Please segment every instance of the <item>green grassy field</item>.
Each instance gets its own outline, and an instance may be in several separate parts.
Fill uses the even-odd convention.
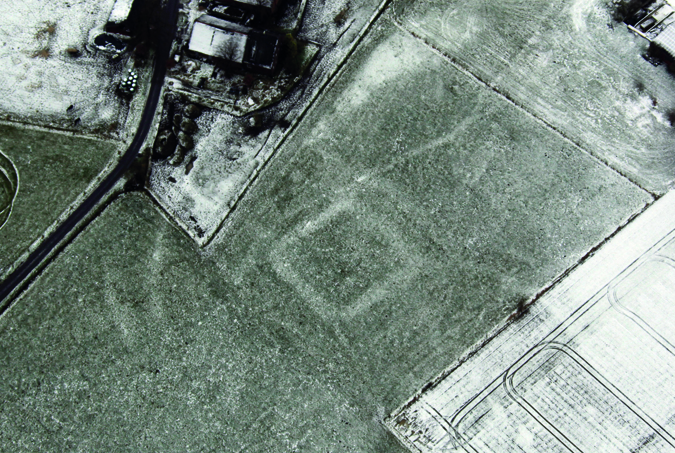
[[[0,231],[0,278],[20,255],[56,220],[103,169],[116,152],[117,144],[79,137],[8,126],[0,126],[0,148],[12,161],[19,171],[20,185],[13,211],[7,223]]]
[[[334,85],[318,101],[262,174],[213,242],[202,251],[164,219],[147,198],[135,193],[115,202],[60,255],[0,320],[0,437],[0,443],[14,451],[43,449],[76,451],[403,452],[381,423],[382,419],[506,317],[522,298],[532,297],[651,200],[650,196],[490,89],[461,72],[416,39],[384,20],[377,24]]]

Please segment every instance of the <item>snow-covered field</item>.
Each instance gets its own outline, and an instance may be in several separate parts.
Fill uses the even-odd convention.
[[[442,0],[431,2],[408,0],[394,0],[391,8],[400,26],[432,45],[462,68],[551,125],[600,159],[652,192],[663,193],[675,186],[675,151],[672,127],[667,119],[675,113],[675,80],[663,65],[655,67],[642,57],[648,42],[630,33],[624,24],[613,22],[609,2],[602,0],[544,0],[531,2],[480,0]]]
[[[546,452],[571,451],[673,452],[672,434],[675,426],[673,338],[672,322],[675,318],[673,298],[675,244],[674,233],[675,195],[671,192],[649,209],[534,305],[530,311],[448,375],[420,394],[394,414],[388,425],[411,450],[425,453],[464,451],[482,452],[511,451]]]
[[[91,132],[109,132],[113,124],[124,123],[127,108],[122,100],[115,95],[114,81],[119,70],[112,67],[107,55],[92,53],[85,48],[90,30],[104,25],[115,0],[19,0],[0,2],[0,113],[2,119]],[[69,48],[78,49],[82,54],[78,57],[73,57],[67,52]]]
[[[193,237],[200,243],[206,240],[219,226],[223,213],[227,213],[248,179],[259,164],[255,158],[258,152],[264,145],[269,133],[264,132],[255,137],[244,136],[239,129],[245,126],[246,121],[216,110],[207,110],[196,120],[199,130],[194,136],[196,144],[195,149],[188,152],[182,164],[178,166],[171,166],[167,160],[154,165],[150,183],[156,194],[184,228],[193,233]]]

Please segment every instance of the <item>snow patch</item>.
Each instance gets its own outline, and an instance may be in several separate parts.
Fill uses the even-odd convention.
[[[370,56],[358,73],[349,89],[350,96],[345,102],[352,108],[357,108],[368,100],[371,93],[382,88],[389,82],[404,76],[412,70],[416,70],[423,62],[425,54],[419,52],[416,42],[398,34],[394,34],[381,44],[377,48]]]
[[[670,123],[664,114],[656,109],[651,96],[643,95],[633,102],[627,102],[622,105],[626,118],[634,124],[636,128],[647,129],[651,128],[657,125],[670,127]]]
[[[572,23],[574,27],[577,32],[586,31],[586,18],[594,8],[595,0],[575,0],[570,6],[570,14],[572,19]]]
[[[126,104],[115,95],[114,73],[107,56],[89,52],[85,49],[90,29],[105,23],[115,0],[67,0],[39,1],[24,0],[20,2],[0,1],[0,65],[3,69],[0,79],[0,114],[3,118],[69,129],[83,127],[87,129],[104,128],[117,121],[119,116],[126,113]],[[78,49],[82,54],[76,59],[66,51],[70,48]]]

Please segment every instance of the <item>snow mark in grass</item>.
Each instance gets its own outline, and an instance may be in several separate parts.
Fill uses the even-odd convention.
[[[371,307],[389,297],[391,293],[410,284],[419,273],[421,258],[403,241],[401,232],[369,209],[348,196],[338,200],[314,218],[301,225],[286,236],[271,254],[276,272],[296,289],[310,306],[330,323],[340,319],[349,320],[367,311]]]
[[[367,62],[363,65],[350,88],[351,95],[344,101],[349,103],[342,107],[356,108],[366,102],[371,93],[385,85],[389,82],[404,76],[409,72],[419,68],[427,54],[418,51],[416,42],[395,34],[379,45],[376,51],[372,52]]]
[[[671,333],[675,302],[675,232],[673,222],[673,194],[668,194],[629,225],[557,286],[543,296],[531,310],[465,359],[464,363],[427,387],[387,422],[400,439],[419,452],[445,451],[460,445],[467,451],[513,451],[523,447],[529,451],[643,451],[658,452],[675,451],[674,422],[675,406],[671,390],[674,386],[675,336]]]
[[[672,186],[673,161],[672,132],[668,114],[673,108],[673,77],[663,68],[653,68],[640,54],[645,51],[645,44],[613,21],[611,8],[603,0],[564,0],[531,2],[475,0],[424,2],[396,0],[394,4],[394,19],[401,27],[450,58],[452,62],[533,115],[636,184],[652,192],[661,193]],[[644,105],[641,96],[650,96],[654,105]]]
[[[14,201],[19,189],[19,174],[17,168],[9,158],[0,150],[0,229],[6,224],[11,214]]]

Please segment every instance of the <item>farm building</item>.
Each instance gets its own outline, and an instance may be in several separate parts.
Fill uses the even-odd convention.
[[[134,19],[133,14],[134,10],[139,8],[138,7],[139,0],[116,0],[105,27],[106,32],[130,36],[132,33]]]
[[[217,0],[217,2],[226,5],[230,5],[238,7],[252,11],[262,13],[270,13],[270,14],[275,12],[281,0]]]
[[[656,2],[646,11],[638,19],[635,25],[627,25],[630,30],[666,51],[675,58],[675,0],[662,0]]]
[[[272,73],[276,68],[279,56],[281,41],[279,36],[258,31],[245,26],[204,14],[195,21],[188,46],[188,51],[228,63],[236,68],[264,73]]]

